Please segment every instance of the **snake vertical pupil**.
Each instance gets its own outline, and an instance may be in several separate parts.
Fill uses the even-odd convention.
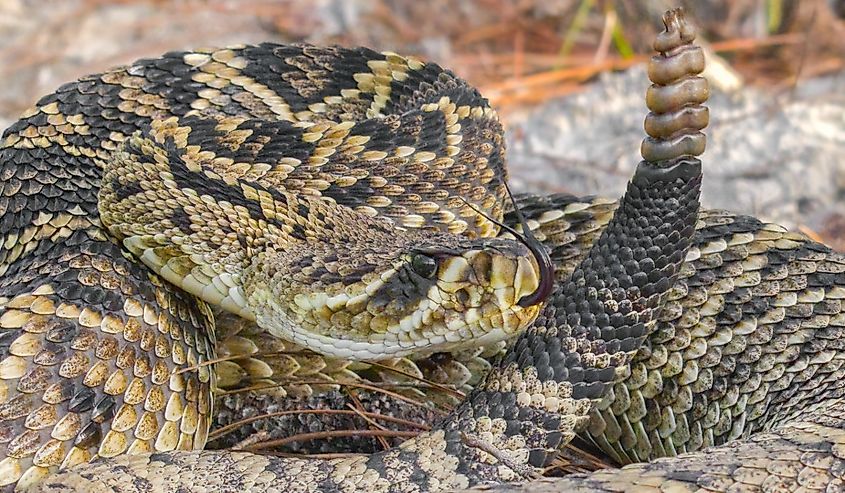
[[[431,278],[436,273],[437,267],[437,261],[433,258],[429,256],[421,254],[415,254],[412,259],[411,266],[416,273],[422,277],[427,278]]]

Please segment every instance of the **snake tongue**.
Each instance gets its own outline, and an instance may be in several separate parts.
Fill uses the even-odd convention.
[[[522,307],[527,307],[539,304],[546,300],[553,290],[554,282],[554,268],[547,251],[544,247],[530,232],[530,229],[527,238],[517,236],[533,254],[538,265],[538,272],[539,282],[535,291],[528,295],[524,296],[519,300],[518,305]]]

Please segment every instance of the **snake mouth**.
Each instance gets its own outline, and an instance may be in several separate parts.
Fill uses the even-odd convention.
[[[293,303],[285,303],[284,291],[277,289],[282,281],[278,275],[260,280],[253,277],[247,290],[248,304],[254,311],[258,325],[277,337],[294,342],[324,355],[357,360],[374,360],[398,357],[421,352],[445,351],[490,344],[509,338],[530,325],[539,313],[540,305],[520,306],[518,301],[536,291],[540,283],[538,265],[524,246],[509,240],[489,239],[471,249],[439,260],[437,270],[429,280],[415,274],[410,262],[404,260],[374,274],[372,279],[334,293],[326,286],[322,290],[309,283],[309,290],[293,296]]]

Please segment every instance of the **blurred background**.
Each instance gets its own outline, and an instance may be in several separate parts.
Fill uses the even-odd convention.
[[[0,0],[0,123],[4,128],[38,97],[79,76],[172,50],[266,41],[358,45],[414,55],[440,63],[476,85],[499,111],[506,125],[513,184],[517,190],[619,196],[638,159],[647,82],[643,64],[651,54],[650,42],[661,27],[660,14],[667,8],[683,4],[699,29],[699,38],[708,49],[712,95],[704,205],[753,214],[795,228],[845,250],[845,118],[845,21],[845,2],[826,0],[648,1],[626,0],[178,0]]]

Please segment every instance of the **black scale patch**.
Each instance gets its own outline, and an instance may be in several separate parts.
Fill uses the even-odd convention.
[[[309,105],[322,102],[325,97],[339,94],[341,88],[355,88],[358,84],[351,78],[354,74],[371,72],[366,62],[370,60],[385,60],[384,56],[369,49],[319,48],[263,43],[257,46],[245,48],[244,53],[250,62],[242,69],[243,74],[266,86],[283,98],[294,113],[308,110]],[[287,62],[299,58],[311,68],[323,70],[323,77],[312,81],[306,79],[315,77],[311,74],[305,74],[301,68]],[[313,88],[315,82],[323,87],[305,95],[295,88],[296,81]],[[361,94],[362,103],[368,106],[372,99],[372,95]],[[310,58],[303,49],[316,56]]]

